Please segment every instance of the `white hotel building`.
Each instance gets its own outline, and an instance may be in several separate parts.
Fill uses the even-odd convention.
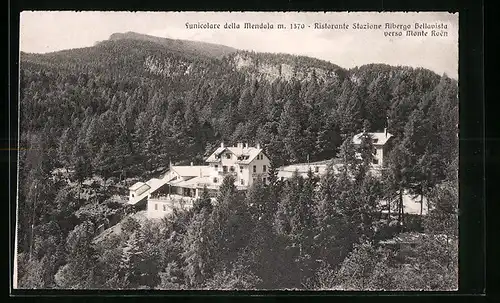
[[[269,158],[265,155],[259,144],[255,147],[248,146],[248,144],[239,143],[235,146],[226,146],[222,143],[205,161],[209,165],[199,166],[190,165],[186,166],[171,166],[162,178],[152,179],[147,182],[138,182],[129,188],[129,204],[136,205],[146,205],[147,216],[151,218],[163,217],[175,207],[184,208],[192,207],[193,201],[201,196],[205,187],[208,191],[209,195],[213,198],[226,175],[230,174],[234,176],[236,189],[241,190],[247,190],[257,179],[261,179],[264,184],[268,183]]]

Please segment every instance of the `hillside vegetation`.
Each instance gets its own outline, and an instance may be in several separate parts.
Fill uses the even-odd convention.
[[[54,288],[282,288],[332,288],[377,289],[384,285],[393,289],[447,289],[456,287],[456,208],[458,203],[456,179],[458,158],[458,85],[456,81],[428,70],[375,64],[347,70],[322,60],[281,54],[265,54],[235,50],[224,46],[125,33],[113,35],[95,46],[46,54],[21,54],[19,214],[18,239],[20,253],[19,274],[21,287]],[[268,188],[257,185],[244,196],[237,194],[226,179],[216,206],[202,199],[194,210],[173,215],[161,222],[140,224],[131,220],[119,236],[93,244],[99,226],[113,213],[126,214],[111,198],[113,183],[123,187],[127,178],[147,178],[169,163],[200,163],[222,140],[227,144],[239,142],[261,143],[274,167],[294,163],[329,159],[339,156],[350,165],[342,175],[336,177],[331,171],[320,180],[296,177],[287,185],[274,180]],[[386,175],[381,181],[366,174],[367,162],[356,161],[349,137],[363,129],[382,131],[387,126],[396,139]],[[405,219],[401,216],[394,222],[375,216],[379,211],[376,201],[400,193],[405,189],[430,197],[436,211],[410,229],[401,225]],[[391,252],[378,247],[378,242],[402,232],[424,232],[431,237],[408,258],[393,262]],[[99,194],[87,199],[80,194],[82,183],[95,175],[109,181],[94,188]],[[50,174],[57,168],[69,168],[74,171],[71,186]],[[364,146],[363,154],[370,158],[370,146]],[[437,235],[448,236],[444,244]]]

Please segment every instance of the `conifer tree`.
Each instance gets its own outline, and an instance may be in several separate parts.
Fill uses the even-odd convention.
[[[94,248],[91,243],[94,235],[94,227],[92,223],[88,222],[84,222],[74,228],[67,237],[66,245],[68,253],[68,263],[58,271],[55,278],[57,285],[62,288],[89,288],[95,283],[94,279],[96,260],[96,256]]]
[[[338,281],[342,284],[343,289],[348,290],[363,290],[370,289],[370,278],[375,267],[377,258],[375,249],[370,242],[363,242],[363,243],[354,245],[354,249],[343,262],[337,276]]]
[[[199,213],[194,215],[192,219],[183,242],[184,249],[182,256],[186,264],[185,269],[186,282],[189,287],[195,289],[203,287],[205,282],[212,276],[215,269],[215,265],[218,261],[216,254],[217,245],[214,242],[214,235],[210,234],[209,223],[209,215],[205,210]]]
[[[234,184],[235,180],[233,176],[229,174],[225,176],[221,185],[219,188],[219,192],[217,198],[217,202],[219,205],[223,203],[227,199],[231,199],[236,192],[236,188]]]
[[[122,253],[119,266],[121,271],[121,277],[124,288],[134,288],[139,286],[140,277],[140,273],[138,269],[139,262],[141,261],[143,252],[140,250],[139,243],[136,233],[132,233],[126,242],[122,249]]]
[[[195,201],[193,207],[193,212],[198,213],[204,210],[211,214],[213,207],[210,196],[209,197],[208,189],[204,186],[201,197]]]

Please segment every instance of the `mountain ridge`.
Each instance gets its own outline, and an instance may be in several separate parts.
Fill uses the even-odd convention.
[[[138,33],[129,31],[124,33],[113,33],[106,41],[115,41],[127,39],[152,42],[178,50],[190,51],[199,55],[210,57],[221,58],[228,54],[238,51],[238,49],[224,45],[199,41],[161,37]]]
[[[282,58],[280,64],[287,64],[286,68],[294,67],[291,61],[297,61],[306,62],[312,68],[322,65],[324,69],[331,72],[325,74],[332,74],[332,71],[350,74],[352,73],[374,65],[395,68],[422,69],[438,75],[435,71],[427,68],[398,65],[392,65],[384,63],[370,63],[348,68],[341,67],[331,61],[310,56],[285,53],[261,52],[239,49],[221,44],[211,43],[193,40],[175,39],[155,36],[130,31],[126,32],[119,32],[111,34],[108,39],[96,42],[93,46],[69,49],[46,53],[36,53],[20,52],[21,61],[25,61],[28,57],[30,61],[36,61],[40,63],[48,58],[54,60],[66,57],[70,57],[76,54],[96,51],[96,47],[105,47],[112,43],[118,43],[122,41],[137,42],[146,42],[152,45],[167,47],[163,50],[176,54],[203,59],[212,59],[223,60],[231,56],[233,61],[240,61],[242,56],[250,56],[254,55],[266,58]],[[276,80],[276,69],[281,69],[281,67],[275,66],[271,76],[266,74],[260,76],[269,80]],[[254,78],[259,78],[259,75],[253,75]],[[237,66],[239,62],[233,62]],[[291,79],[290,74],[286,78]]]

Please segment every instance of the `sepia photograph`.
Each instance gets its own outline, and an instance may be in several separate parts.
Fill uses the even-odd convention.
[[[18,174],[13,287],[17,289],[86,290],[240,290],[365,291],[454,291],[458,290],[459,122],[458,71],[458,13],[438,12],[181,12],[25,11],[20,14]]]

